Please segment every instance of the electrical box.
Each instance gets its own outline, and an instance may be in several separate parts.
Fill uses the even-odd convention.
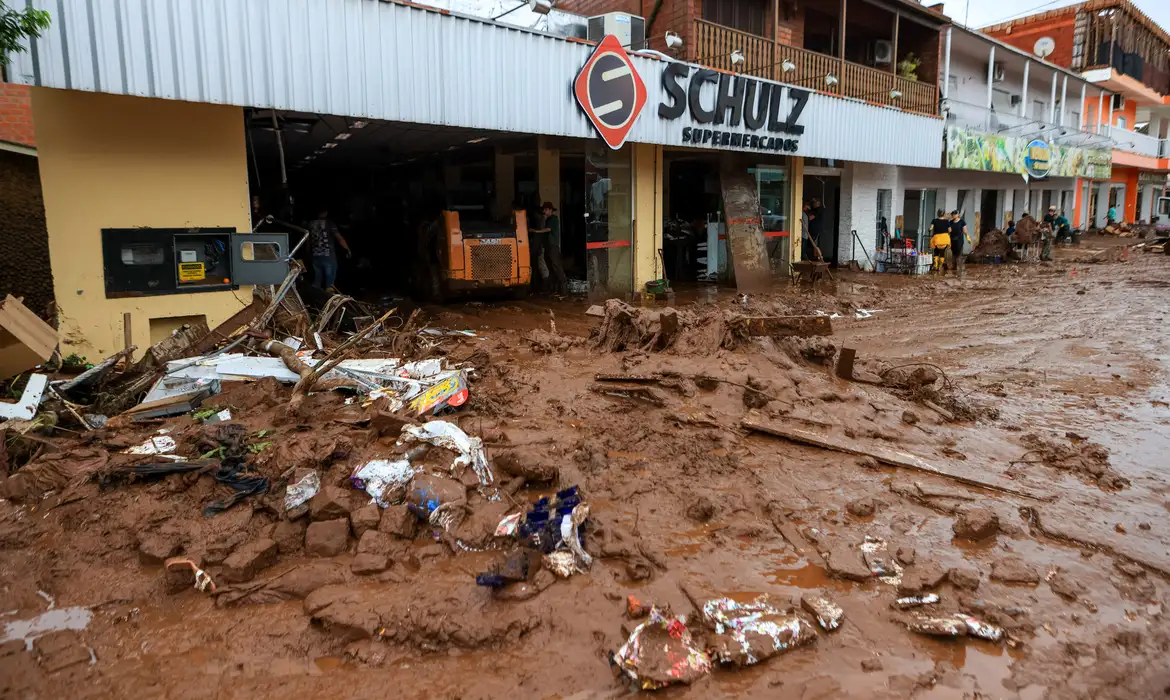
[[[107,298],[215,291],[237,288],[242,285],[279,283],[287,273],[288,233],[239,234],[232,228],[135,228],[131,229],[102,229],[102,242],[105,289]]]

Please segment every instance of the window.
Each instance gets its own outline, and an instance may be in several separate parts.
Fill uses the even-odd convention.
[[[281,260],[279,243],[275,242],[249,242],[241,243],[240,255],[242,260],[247,261],[277,261]]]
[[[704,20],[761,36],[766,35],[766,20],[770,5],[760,0],[702,0],[702,15]]]
[[[162,265],[166,259],[163,247],[159,245],[145,243],[124,245],[120,248],[120,255],[122,263],[129,266]]]
[[[1127,119],[1123,116],[1118,116],[1116,119],[1116,125],[1121,129],[1127,129]]]

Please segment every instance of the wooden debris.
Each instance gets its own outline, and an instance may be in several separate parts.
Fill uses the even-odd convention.
[[[1013,487],[988,482],[944,471],[933,466],[916,456],[880,447],[865,448],[845,440],[784,426],[767,425],[749,420],[741,421],[741,427],[747,430],[758,432],[821,448],[855,455],[871,457],[881,463],[896,467],[932,474],[970,486],[1009,494],[1034,500],[1051,501],[1052,497]]]
[[[666,398],[662,392],[656,388],[639,384],[621,384],[607,383],[605,384],[596,384],[591,387],[592,391],[607,396],[637,400],[659,407],[666,405]]]
[[[48,360],[52,355],[58,343],[57,331],[39,318],[18,299],[9,294],[0,303],[0,379],[11,377],[30,369]]]
[[[733,328],[740,326],[749,336],[758,337],[762,336],[773,337],[780,337],[794,336],[804,337],[833,335],[830,317],[826,316],[784,316],[750,317],[745,316],[730,320],[729,325]]]
[[[837,363],[836,372],[837,376],[846,380],[853,380],[853,372],[856,355],[856,349],[851,347],[846,347],[842,346]]]

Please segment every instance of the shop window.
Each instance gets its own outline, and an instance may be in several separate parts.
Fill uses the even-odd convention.
[[[145,243],[141,244],[122,245],[119,257],[124,265],[135,266],[162,265],[165,261],[165,249],[160,245]]]

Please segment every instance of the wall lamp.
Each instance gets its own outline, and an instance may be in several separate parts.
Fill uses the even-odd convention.
[[[665,44],[668,49],[677,49],[683,46],[683,39],[679,34],[668,30],[665,34]]]

